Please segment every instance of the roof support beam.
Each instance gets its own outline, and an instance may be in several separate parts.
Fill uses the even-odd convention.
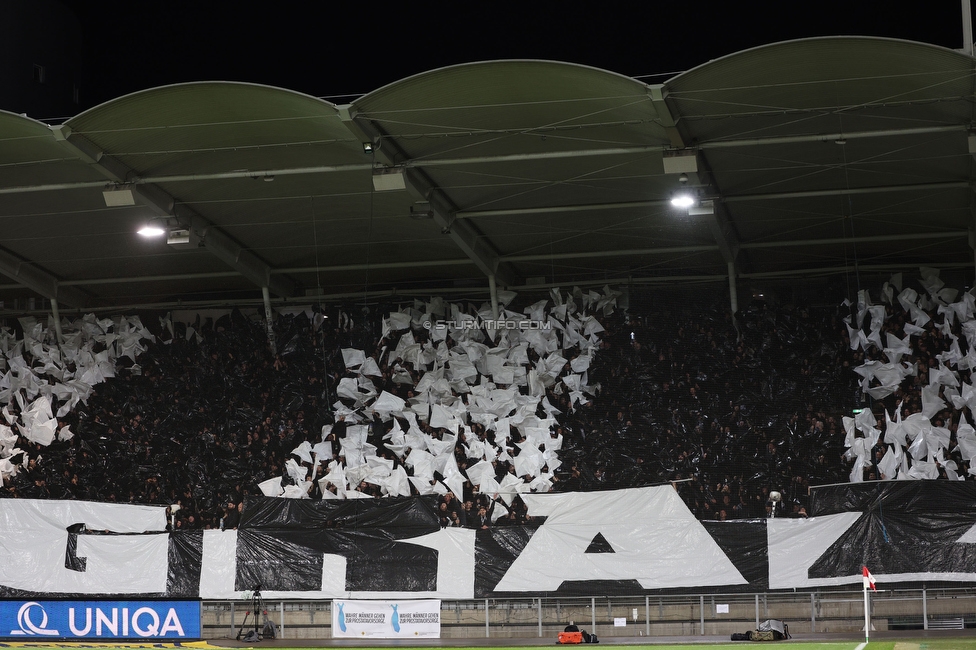
[[[414,262],[373,262],[368,264],[362,263],[312,267],[295,267],[278,269],[273,273],[305,273],[351,271],[362,270],[396,269],[426,267],[454,266],[465,265],[475,263],[469,258],[462,258],[458,259],[438,260],[422,260]]]
[[[730,305],[731,313],[734,314],[739,311],[737,294],[736,271],[734,262],[727,262],[728,272],[729,287],[730,297]]]
[[[935,191],[949,189],[962,189],[970,186],[969,181],[951,181],[951,182],[890,186],[834,189],[760,194],[726,195],[719,200],[726,203],[820,197],[825,196],[871,194],[876,193],[914,191]],[[564,205],[535,208],[459,211],[456,215],[458,219],[483,218],[518,215],[523,216],[568,213],[596,210],[600,211],[664,207],[669,206],[669,200],[656,200],[591,204]]]
[[[205,248],[216,257],[239,272],[253,283],[262,289],[266,288],[280,297],[289,297],[295,295],[297,290],[295,283],[288,278],[275,274],[273,269],[259,257],[244,247],[223,231],[198,214],[193,213],[190,220],[190,229],[196,233]]]
[[[429,203],[434,220],[443,230],[486,276],[493,277],[503,284],[511,284],[504,270],[499,268],[499,255],[489,241],[475,227],[456,218],[458,208],[443,190],[439,188],[421,167],[423,161],[415,161],[411,166],[408,155],[376,125],[358,112],[355,106],[351,104],[339,108],[340,118],[351,132],[362,141],[372,143],[374,160],[388,167],[398,167],[403,169],[404,181],[407,189],[418,198]]]
[[[570,253],[548,254],[518,255],[503,256],[502,261],[509,262],[526,262],[574,259],[623,257],[649,255],[682,255],[693,253],[719,251],[718,245],[698,245],[694,246],[666,247],[639,249],[619,249],[600,251],[591,251]]]
[[[313,267],[286,267],[273,269],[272,274],[295,274],[306,273],[390,269],[451,266],[461,266],[473,264],[473,260],[466,258],[446,260],[430,260],[414,262],[384,262],[366,264],[362,263]],[[240,273],[235,271],[209,272],[125,277],[95,278],[84,280],[61,281],[58,285],[61,291],[70,286],[90,286],[147,282],[174,281],[189,281],[205,279],[233,278],[240,277]],[[0,290],[12,289],[22,285],[0,285]]]
[[[372,147],[373,160],[388,167],[393,167],[405,161],[407,157],[399,146],[391,139],[385,138],[386,134],[382,133],[371,121],[359,114],[358,108],[351,104],[337,107],[340,119],[355,137],[365,144],[369,143]]]
[[[728,267],[729,277],[731,306],[733,313],[738,310],[735,287],[736,261],[740,248],[737,235],[724,206],[709,200],[704,200],[689,210],[689,215],[706,217],[708,226]],[[650,85],[648,91],[653,106],[659,117],[659,121],[667,132],[673,146],[684,150],[688,144],[677,126],[680,116],[676,117],[667,101],[667,88],[662,84]],[[714,175],[709,173],[708,165],[700,151],[695,154],[696,161],[689,161],[696,170],[680,177],[694,187],[711,187],[718,196],[722,195],[714,184]]]
[[[937,191],[951,189],[970,189],[970,181],[951,181],[947,182],[921,184],[830,189],[790,192],[755,194],[749,194],[725,196],[721,199],[726,204],[730,203],[807,198],[871,194],[892,192]]]
[[[822,142],[828,143],[840,140],[850,140],[893,137],[904,137],[916,135],[929,135],[958,132],[965,133],[969,131],[969,125],[941,125],[937,126],[861,131],[845,133],[808,134],[791,136],[748,138],[743,138],[723,140],[703,141],[696,144],[701,149],[712,149],[811,143]]]
[[[664,207],[671,203],[667,200],[657,200],[575,205],[551,206],[532,208],[498,209],[460,211],[455,214],[458,219],[520,215],[522,216],[567,213],[594,210],[637,209],[651,207]]]
[[[660,84],[656,84],[648,87],[648,93],[653,107],[658,115],[658,121],[667,133],[673,147],[678,148],[685,148],[686,144],[677,127],[677,121],[674,117],[671,110],[666,101],[667,91],[664,85]]]
[[[737,260],[740,249],[740,244],[734,228],[728,218],[725,206],[709,200],[699,202],[699,206],[694,206],[689,209],[689,216],[705,216],[710,231],[726,264],[729,288],[730,311],[733,315],[738,312],[737,283],[738,267]],[[700,178],[696,172],[693,177]]]
[[[737,260],[740,249],[740,245],[737,233],[725,206],[719,202],[699,196],[699,205],[689,208],[689,217],[702,216],[706,218],[708,226],[721,252],[722,256],[728,267],[730,286],[734,285],[735,277],[737,270]],[[695,171],[687,174],[686,181],[693,187],[710,189],[716,196],[722,196],[721,192],[714,182],[714,176],[703,153],[698,150],[695,160]],[[732,301],[732,311],[736,312],[735,295],[733,290],[730,297]]]
[[[733,313],[737,310],[734,286],[737,269],[737,259],[740,248],[737,234],[724,206],[711,200],[698,197],[698,203],[687,210],[690,217],[703,217],[728,268],[730,288],[730,298]],[[701,152],[694,152],[692,156],[687,156],[688,160],[678,159],[683,164],[675,166],[679,169],[685,167],[688,171],[680,175],[680,180],[691,187],[710,189],[713,195],[721,195],[718,189],[711,181],[715,176],[710,174],[703,156]]]
[[[797,276],[812,277],[816,275],[829,275],[841,273],[848,273],[852,270],[850,266],[831,266],[829,267],[821,267],[750,273],[742,273],[740,277],[750,279],[780,279]],[[917,270],[918,265],[900,264],[880,264],[872,265],[858,264],[859,271],[897,272]],[[971,268],[968,262],[964,264],[954,263],[945,264],[927,263],[926,265],[935,268],[942,269]]]
[[[938,233],[910,233],[895,235],[862,236],[850,238],[833,238],[756,242],[742,242],[739,247],[744,250],[866,243],[942,239],[955,239],[972,237],[972,231],[955,230]],[[637,249],[621,249],[550,254],[514,255],[502,256],[499,261],[513,263],[559,260],[661,255],[684,255],[692,253],[720,251],[717,244]],[[99,278],[58,282],[58,289],[62,296],[68,287],[106,285],[139,282],[176,281],[236,277],[241,274],[233,271],[221,272],[138,276],[127,278]],[[388,269],[411,268],[419,266],[455,266],[475,263],[469,258],[448,260],[432,260],[415,263],[405,262],[336,265],[319,267],[288,267],[276,269],[272,273],[304,273]],[[0,285],[0,290],[8,290],[25,284]],[[0,264],[3,264],[3,252],[0,248]]]
[[[817,142],[830,142],[841,138],[851,140],[862,138],[889,137],[956,132],[969,133],[968,124],[929,127],[762,138],[721,140],[698,142],[695,146],[701,150],[738,147]],[[668,151],[674,148],[660,145],[646,145],[642,146],[575,150],[529,154],[507,154],[487,156],[416,160],[406,160],[400,163],[403,167],[416,167],[457,166],[476,164],[574,158],[589,156],[616,156]],[[152,184],[255,178],[270,176],[306,175],[362,171],[371,169],[373,165],[362,163],[340,165],[329,165],[191,174],[162,175],[129,178],[128,182],[137,186]],[[103,187],[101,182],[81,181],[0,188],[0,194],[11,194],[81,189]],[[382,155],[377,160],[384,160]]]
[[[716,242],[725,262],[730,264],[734,264],[741,246],[727,215],[723,205],[716,205],[713,201],[705,200],[696,206],[689,209],[689,215],[693,217],[702,216],[706,218],[707,224]]]
[[[690,216],[705,216],[710,230],[727,265],[730,294],[730,308],[732,313],[738,312],[736,284],[737,258],[739,251],[738,237],[723,205],[717,205],[712,201],[702,201],[699,205],[688,210]],[[678,128],[678,119],[667,101],[667,89],[663,84],[649,85],[649,95],[653,106],[673,146],[678,149],[686,149],[688,144]],[[695,151],[694,170],[680,176],[695,187],[711,187],[716,195],[720,195],[718,188],[713,185],[714,175],[709,174],[706,180],[700,170],[703,166],[705,173],[709,171],[703,155],[700,151]]]
[[[939,233],[908,233],[896,235],[885,235],[814,239],[739,243],[738,247],[743,250],[814,246],[850,244],[855,243],[874,243],[900,241],[914,241],[932,239],[956,239],[968,237],[971,232],[959,230]],[[603,258],[649,255],[680,255],[692,253],[721,251],[719,245],[698,245],[694,246],[666,247],[639,249],[622,249],[602,251],[590,251],[574,253],[523,255],[504,256],[501,261],[510,262],[526,262],[570,259]]]
[[[509,284],[504,277],[504,273],[499,267],[499,255],[489,241],[470,224],[455,218],[457,208],[450,200],[443,191],[436,187],[428,176],[418,169],[413,169],[405,171],[405,180],[408,188],[416,197],[429,202],[434,220],[442,228],[442,232],[450,237],[455,243],[475,264],[487,276],[491,276],[505,284]]]
[[[158,216],[169,216],[175,218],[198,235],[205,248],[259,287],[266,288],[280,296],[287,297],[295,294],[296,286],[291,280],[280,276],[272,278],[271,267],[258,257],[197,212],[186,206],[181,206],[181,215],[176,214],[176,200],[154,183],[143,182],[133,184],[132,192]],[[103,174],[107,180],[117,183],[132,183],[138,179],[135,172],[119,161],[103,153],[92,143],[82,136],[72,133],[69,127],[62,125],[51,128],[55,139],[68,151]]]
[[[332,300],[375,298],[414,296],[420,297],[441,294],[461,294],[488,297],[488,292],[485,287],[462,288],[455,287],[441,288],[424,286],[420,287],[404,287],[369,291],[365,294],[361,291],[317,295],[307,300],[317,302]],[[591,280],[578,279],[572,283],[579,286],[601,286],[607,284],[664,284],[714,282],[723,282],[727,280],[727,274],[636,277],[631,276],[615,278],[602,277]],[[101,308],[92,308],[91,311],[102,312],[136,309],[152,309],[226,307],[226,302],[222,300],[179,301],[114,305]],[[754,273],[742,273],[739,277],[746,279],[779,279],[797,276],[812,277],[849,272],[850,268],[845,266],[832,266]],[[903,264],[882,264],[878,265],[860,265],[861,271],[895,272],[912,269]],[[947,264],[931,263],[932,268],[947,269],[970,269],[972,265],[968,262]],[[537,291],[566,284],[555,282],[523,287],[511,286],[517,290],[522,289]],[[236,305],[260,307],[263,303],[262,298],[234,300]],[[10,310],[0,310],[0,313],[13,314]],[[80,307],[68,311],[81,312]],[[288,304],[301,304],[292,300]]]
[[[60,348],[64,340],[59,311],[58,299],[54,298],[50,300],[57,344],[59,348]]]
[[[656,154],[667,149],[658,145],[641,145],[620,147],[528,153],[506,154],[487,156],[477,156],[454,158],[442,158],[404,161],[403,166],[408,167],[427,167],[458,166],[489,163],[527,162],[554,160],[571,158],[575,159],[579,158],[609,156],[632,156],[648,154]]]
[[[899,241],[914,241],[928,239],[955,239],[969,236],[969,231],[946,231],[938,233],[910,233],[895,235],[887,235],[865,236],[842,238],[829,238],[819,239],[754,242],[741,243],[741,249],[762,249],[805,246],[832,245],[838,245],[852,243],[873,243]]]
[[[27,288],[50,300],[59,300],[63,303],[80,309],[88,305],[88,296],[80,290],[60,285],[59,281],[50,273],[0,247],[0,274],[6,275],[16,282],[19,286]]]

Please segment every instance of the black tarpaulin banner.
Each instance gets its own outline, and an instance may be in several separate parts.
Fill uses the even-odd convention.
[[[195,598],[199,596],[203,554],[203,530],[185,531],[169,536],[167,583],[166,592],[168,596],[177,597]]]
[[[313,530],[258,531],[242,530],[238,532],[236,589],[240,591],[253,590],[256,584],[273,591],[320,591],[322,586],[325,553],[345,558],[344,591],[401,591],[405,592],[432,591],[437,589],[438,554],[436,550],[398,541],[382,530]]]
[[[477,531],[475,550],[475,597],[482,598],[491,596],[494,592],[496,585],[500,582],[516,559],[528,543],[538,526],[509,526]]]
[[[276,591],[321,591],[323,586],[324,555],[341,556],[345,561],[344,591],[411,592],[433,591],[437,589],[438,552],[433,549],[402,542],[440,530],[436,508],[437,496],[414,498],[371,499],[314,501],[260,497],[247,499],[238,535],[236,589],[251,590],[260,585],[262,589]]]
[[[419,531],[432,532],[440,528],[437,510],[438,497],[433,496],[374,499],[327,500],[289,499],[266,497],[246,497],[240,525],[241,530],[271,529],[362,528],[379,528],[395,531],[410,531],[410,535],[418,534]]]
[[[856,511],[889,509],[920,514],[961,514],[976,507],[976,482],[937,480],[896,480],[892,481],[871,481],[814,487],[811,491],[811,516],[821,516]]]
[[[768,575],[767,528],[765,519],[718,521],[703,521],[702,523],[706,530],[725,553],[749,584],[740,590],[761,591],[768,588]]]
[[[976,574],[976,545],[963,538],[976,524],[976,485],[967,481],[902,481],[868,482],[819,488],[813,491],[813,512],[826,516],[843,513],[860,513],[857,519],[810,565],[809,578],[827,578],[861,573],[862,566],[869,566],[874,576],[914,574],[921,580],[928,574]]]
[[[266,498],[248,499],[240,529],[138,533],[70,532],[36,504],[5,500],[6,518],[0,518],[0,596],[21,597],[156,595],[217,599],[236,598],[260,585],[267,597],[322,598],[377,594],[452,599],[554,595],[637,595],[695,591],[714,593],[816,587],[860,582],[861,567],[867,564],[880,583],[976,580],[976,491],[970,483],[939,481],[899,481],[830,486],[813,491],[815,517],[725,521],[696,521],[669,487],[551,495],[524,495],[535,513],[531,524],[483,529],[439,528],[434,497],[334,502]],[[116,528],[124,528],[124,515],[117,505],[72,503],[71,508],[87,508],[86,518],[99,522],[103,509],[117,515]],[[52,501],[54,513],[69,507]],[[712,563],[704,566],[705,548]]]

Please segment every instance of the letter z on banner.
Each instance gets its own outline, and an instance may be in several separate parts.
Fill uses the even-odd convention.
[[[332,606],[332,637],[339,638],[440,638],[440,600],[427,599],[425,600],[334,600]]]

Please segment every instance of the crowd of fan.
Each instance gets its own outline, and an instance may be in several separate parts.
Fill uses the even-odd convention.
[[[843,327],[837,308],[775,308],[759,302],[732,318],[726,310],[633,309],[629,320],[609,324],[604,346],[593,370],[605,388],[592,407],[563,424],[575,446],[564,445],[563,457],[572,469],[564,488],[622,487],[672,481],[691,510],[701,519],[736,519],[768,516],[776,506],[776,516],[807,516],[809,486],[844,480],[841,414],[849,411],[856,387],[836,333]],[[779,505],[770,502],[769,493],[775,490],[784,496]]]
[[[954,480],[971,478],[976,461],[976,433],[972,426],[976,397],[973,388],[973,368],[976,364],[976,299],[970,294],[946,288],[935,269],[921,268],[921,294],[909,285],[902,288],[902,275],[895,275],[874,298],[880,304],[873,304],[869,291],[862,291],[851,308],[845,338],[852,367],[862,378],[865,411],[847,421],[846,458],[852,462],[850,481],[905,478]]]
[[[566,392],[548,391],[547,400],[561,412],[554,436],[564,437],[552,490],[593,490],[673,483],[691,510],[702,519],[754,518],[769,515],[769,490],[780,490],[785,498],[778,515],[806,516],[808,486],[845,480],[842,415],[850,411],[856,387],[843,337],[842,308],[775,308],[758,301],[735,317],[720,309],[633,308],[603,318],[600,349],[588,371],[590,384],[601,383],[599,394],[573,409]],[[164,330],[139,360],[139,373],[120,368],[118,377],[98,386],[88,401],[60,420],[75,432],[73,439],[43,447],[20,440],[29,457],[24,469],[0,489],[0,496],[180,505],[173,517],[177,528],[235,527],[244,496],[260,494],[257,484],[271,476],[288,476],[284,463],[302,442],[319,443],[323,425],[333,425],[330,436],[338,456],[343,423],[333,421],[337,383],[347,374],[340,349],[361,348],[381,363],[377,386],[405,399],[413,396],[410,385],[396,382],[381,355],[380,308],[354,322],[335,309],[312,315],[280,316],[275,324],[278,354],[271,354],[264,326],[236,312],[188,331],[177,323],[172,336]],[[532,521],[520,498],[503,504],[495,495],[478,493],[468,480],[461,493],[441,496],[442,525],[478,528]],[[466,436],[494,439],[493,433],[474,423],[463,430],[454,454],[462,472],[471,462],[461,449]],[[382,437],[393,424],[376,420],[370,430],[380,456],[396,464],[402,461],[383,446]],[[515,472],[511,462],[499,461],[495,469],[498,479]],[[380,497],[378,486],[364,482],[354,489]],[[311,498],[322,498],[320,482],[312,480]],[[321,478],[327,468],[318,464],[313,479]],[[444,433],[421,423],[436,438]]]

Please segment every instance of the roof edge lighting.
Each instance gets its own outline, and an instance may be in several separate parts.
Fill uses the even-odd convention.
[[[695,205],[697,202],[695,198],[691,193],[685,192],[681,192],[674,195],[671,199],[671,205],[678,208],[689,208]]]
[[[141,236],[148,238],[154,238],[163,236],[167,231],[155,223],[149,223],[144,225],[141,229],[136,232]]]

